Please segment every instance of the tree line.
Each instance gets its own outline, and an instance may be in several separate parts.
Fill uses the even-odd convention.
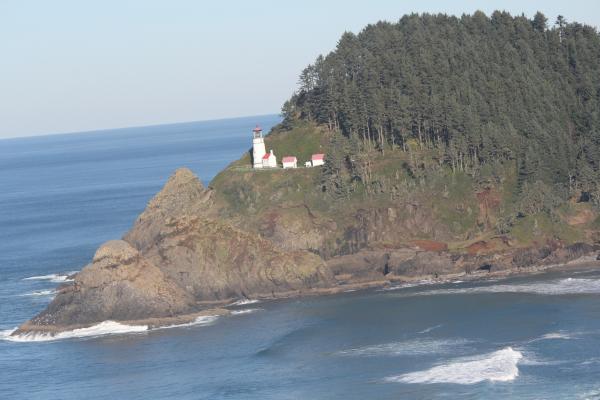
[[[489,17],[482,12],[460,16],[419,14],[405,15],[397,23],[381,22],[367,26],[359,34],[344,33],[334,51],[319,58],[300,73],[299,89],[283,106],[285,121],[297,118],[312,120],[343,135],[355,149],[357,140],[363,148],[384,152],[388,149],[407,151],[411,145],[426,150],[435,150],[443,164],[455,171],[474,171],[486,164],[514,162],[518,171],[520,190],[547,190],[562,198],[578,193],[584,198],[600,203],[600,36],[595,28],[575,22],[568,22],[560,15],[552,25],[540,11],[532,19],[497,11]]]

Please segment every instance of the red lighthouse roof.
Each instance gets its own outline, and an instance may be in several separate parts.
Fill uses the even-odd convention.
[[[261,132],[262,130],[262,129],[259,125],[255,125],[257,126],[253,129],[253,132]]]

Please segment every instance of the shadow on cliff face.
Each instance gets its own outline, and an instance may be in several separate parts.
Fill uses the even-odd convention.
[[[31,331],[57,331],[89,325],[107,320],[132,321],[154,318],[168,318],[204,309],[236,298],[277,297],[303,294],[344,284],[382,284],[388,280],[406,277],[437,277],[445,274],[468,273],[479,270],[492,271],[542,264],[560,263],[597,251],[600,247],[583,244],[548,246],[530,249],[507,249],[499,253],[485,253],[487,246],[480,247],[478,251],[464,254],[448,251],[445,243],[430,241],[415,241],[407,247],[396,233],[422,223],[419,232],[430,231],[433,227],[423,210],[409,206],[410,210],[383,208],[358,211],[354,225],[345,228],[344,240],[317,249],[315,240],[325,240],[339,228],[332,220],[319,221],[308,207],[293,207],[288,210],[280,209],[272,221],[269,240],[256,231],[244,230],[232,220],[223,218],[215,208],[213,189],[205,188],[189,169],[179,169],[171,176],[163,188],[151,201],[122,240],[109,241],[99,248],[90,264],[74,277],[74,283],[61,287],[54,301],[45,310],[21,327],[15,334]],[[314,241],[298,242],[304,226],[310,226]],[[293,219],[285,219],[292,214],[301,216],[303,223],[296,226]],[[386,242],[388,247],[372,248],[370,244]],[[407,212],[407,218],[399,219],[400,212]]]
[[[171,176],[163,188],[151,201],[122,240],[109,241],[99,248],[90,264],[74,277],[74,284],[63,287],[48,308],[23,326],[21,330],[49,329],[90,324],[107,320],[128,321],[154,317],[168,317],[196,311],[207,307],[207,303],[252,296],[275,296],[281,292],[297,292],[332,285],[332,276],[321,258],[310,252],[302,250],[287,251],[254,233],[245,232],[221,220],[207,216],[211,206],[211,190],[205,188],[189,169],[179,169]]]

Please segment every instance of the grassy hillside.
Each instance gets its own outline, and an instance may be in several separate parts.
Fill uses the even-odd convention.
[[[434,149],[414,145],[406,149],[388,146],[383,153],[377,149],[365,150],[362,155],[369,163],[369,184],[359,181],[347,184],[349,189],[341,196],[326,191],[331,161],[327,160],[325,167],[269,170],[252,170],[249,153],[244,155],[215,177],[210,186],[215,189],[214,197],[220,217],[230,220],[236,224],[291,247],[296,242],[326,256],[351,252],[364,247],[395,247],[410,246],[416,239],[444,243],[452,250],[462,251],[483,240],[489,251],[497,250],[508,243],[512,246],[528,246],[555,241],[570,243],[581,241],[594,241],[598,222],[597,213],[589,203],[564,202],[553,214],[543,210],[525,215],[515,213],[520,207],[517,185],[517,163],[499,164],[493,168],[481,168],[477,174],[456,170],[440,162]],[[333,133],[313,123],[297,120],[289,130],[278,126],[266,138],[267,149],[272,148],[278,156],[295,154],[300,162],[315,152],[324,152],[329,156],[335,153]]]

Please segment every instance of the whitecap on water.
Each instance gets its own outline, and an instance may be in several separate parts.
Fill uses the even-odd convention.
[[[72,279],[68,279],[71,274],[76,272],[73,272],[65,275],[57,274],[52,274],[37,276],[28,277],[23,279],[24,280],[46,280],[55,283],[59,283],[68,282],[72,281]]]
[[[40,290],[27,293],[19,295],[20,296],[52,296],[56,294],[57,293],[56,290],[50,289],[46,289],[48,290]]]
[[[571,335],[565,332],[551,332],[541,336],[540,340],[546,340],[563,339],[565,340],[572,339]]]
[[[234,306],[245,305],[254,304],[260,302],[259,300],[253,299],[241,299],[233,303],[229,304],[229,306]]]
[[[422,280],[420,281],[412,282],[408,282],[378,289],[375,291],[393,291],[408,288],[432,284],[436,282],[434,282],[430,280]]]
[[[430,332],[441,327],[443,325],[441,324],[437,324],[439,325],[432,326],[425,329],[416,333],[420,334],[425,334]]]
[[[218,319],[219,316],[207,315],[196,317],[193,321],[186,323],[163,326],[150,329],[148,325],[128,325],[113,321],[105,321],[89,327],[76,329],[55,334],[45,333],[27,333],[15,336],[10,336],[17,328],[8,330],[0,331],[0,340],[4,340],[16,342],[46,342],[67,339],[96,337],[109,335],[139,333],[157,330],[192,326],[199,325],[210,325]]]
[[[336,354],[346,356],[364,356],[368,357],[377,356],[423,355],[428,354],[441,354],[454,352],[458,348],[463,347],[470,342],[465,339],[414,339],[408,340],[381,344],[350,349],[341,351]]]
[[[15,328],[9,333],[3,336],[2,339],[17,342],[41,342],[77,338],[93,337],[118,334],[148,332],[148,326],[144,325],[127,325],[112,321],[105,321],[98,324],[85,328],[81,328],[58,333],[53,335],[49,333],[36,333],[32,332],[13,336],[9,336],[14,332]]]
[[[564,279],[542,282],[515,284],[498,284],[492,285],[461,288],[450,288],[429,290],[417,293],[407,294],[408,295],[437,295],[460,294],[497,293],[525,293],[545,295],[591,294],[600,294],[600,279],[580,278],[568,278]]]
[[[153,330],[171,329],[172,328],[187,327],[199,325],[210,325],[214,323],[219,317],[215,315],[206,315],[202,316],[196,317],[193,321],[185,323],[169,325],[157,327],[152,329]]]
[[[253,313],[259,311],[263,309],[257,308],[251,308],[249,309],[235,310],[231,311],[231,315],[237,315]]]
[[[449,363],[436,366],[429,369],[386,378],[385,381],[389,382],[412,383],[430,384],[435,383],[450,383],[467,385],[474,384],[485,381],[498,382],[506,382],[514,380],[519,374],[518,363],[523,358],[522,353],[511,348],[511,346],[498,351],[474,357],[459,359]]]
[[[594,390],[589,390],[583,393],[576,397],[577,399],[586,400],[596,400],[600,399],[600,389],[592,389]]]
[[[12,328],[14,329],[1,330],[0,333],[0,340],[6,340],[11,334],[17,330],[17,328]]]

